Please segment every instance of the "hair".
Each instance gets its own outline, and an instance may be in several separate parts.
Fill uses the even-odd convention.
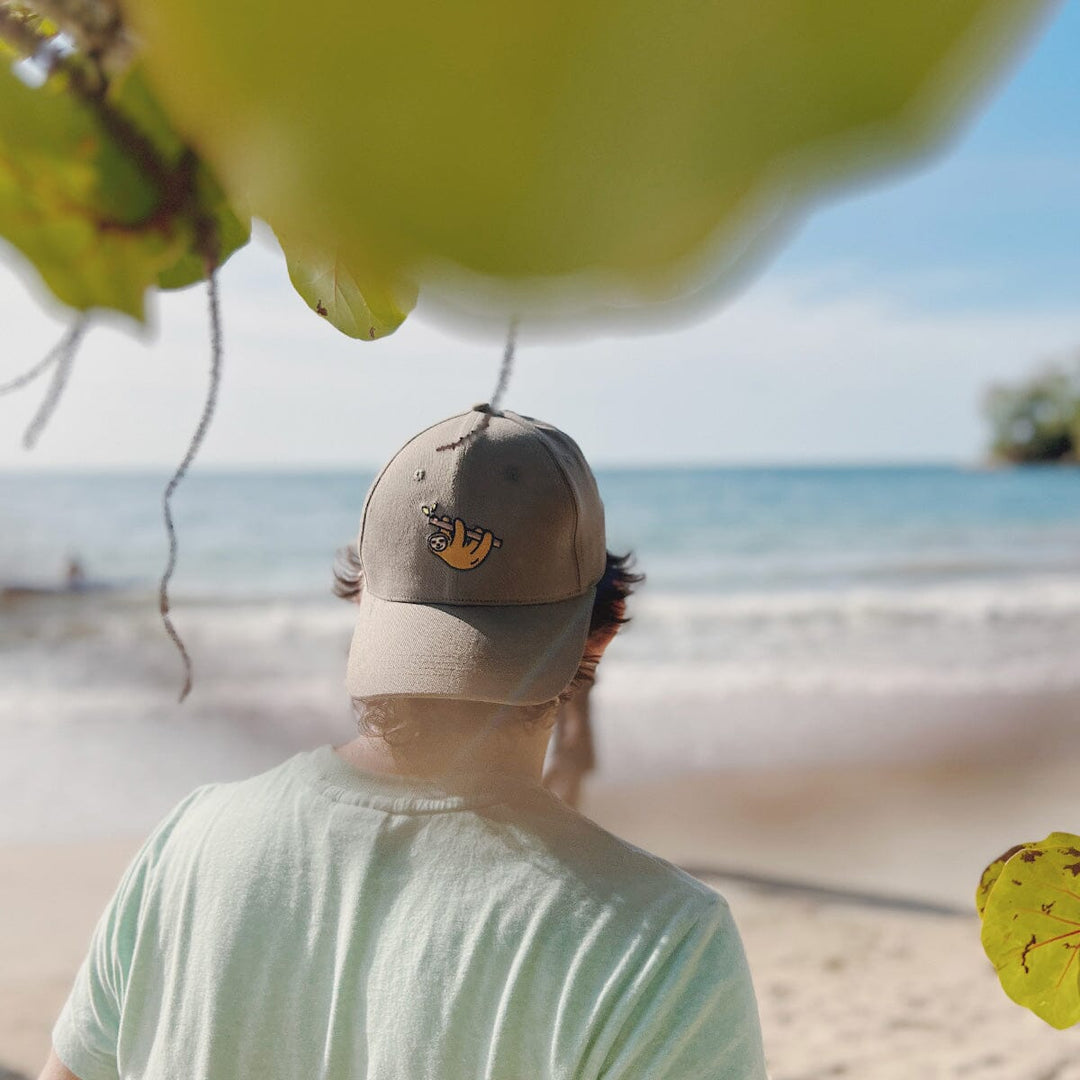
[[[588,631],[590,642],[600,638],[610,639],[629,619],[625,612],[626,601],[645,575],[633,571],[633,554],[616,555],[608,550],[603,574],[597,585]],[[512,725],[534,727],[547,723],[562,703],[592,685],[602,652],[591,652],[587,645],[577,670],[569,683],[555,699],[537,705],[507,706],[504,713]],[[395,716],[394,697],[352,698],[359,726],[364,733],[394,744],[408,741],[422,733]],[[364,586],[363,569],[356,546],[350,545],[338,550],[334,563],[332,590],[335,596],[353,602],[358,602]]]

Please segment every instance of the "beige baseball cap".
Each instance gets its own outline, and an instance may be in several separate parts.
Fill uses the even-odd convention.
[[[593,474],[575,442],[558,428],[533,419],[479,405],[422,431],[400,449],[375,479],[364,504],[358,547],[364,578],[346,676],[347,691],[356,699],[388,695],[426,696],[511,704],[538,704],[555,698],[573,678],[584,650],[596,588],[607,563],[604,512]],[[468,438],[482,423],[487,412],[487,427]]]

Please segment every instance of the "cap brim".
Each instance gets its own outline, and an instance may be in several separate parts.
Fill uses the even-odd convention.
[[[553,699],[568,685],[578,668],[586,642],[595,593],[592,587],[584,595],[553,603],[530,605],[434,605],[384,600],[362,591],[346,676],[346,687],[353,698],[400,696],[437,697],[508,704],[539,704]]]

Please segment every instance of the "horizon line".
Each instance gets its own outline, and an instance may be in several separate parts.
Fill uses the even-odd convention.
[[[901,458],[862,458],[779,459],[652,461],[598,461],[589,463],[594,472],[642,472],[715,470],[822,469],[925,468],[946,467],[979,470],[993,470],[1014,467],[986,458],[936,457]],[[194,465],[187,476],[257,474],[316,475],[378,472],[383,463],[360,463],[356,464],[307,462],[283,464],[268,462],[239,462]],[[54,464],[15,466],[0,464],[0,476],[154,476],[175,471],[175,463],[115,464],[100,465]]]

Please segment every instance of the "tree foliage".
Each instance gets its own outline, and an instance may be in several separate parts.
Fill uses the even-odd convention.
[[[986,396],[985,412],[992,429],[991,453],[996,459],[1012,463],[1073,462],[1080,461],[1080,359],[1070,367],[1060,364],[1047,366],[1027,379],[1015,384],[1003,384],[992,387]]]

